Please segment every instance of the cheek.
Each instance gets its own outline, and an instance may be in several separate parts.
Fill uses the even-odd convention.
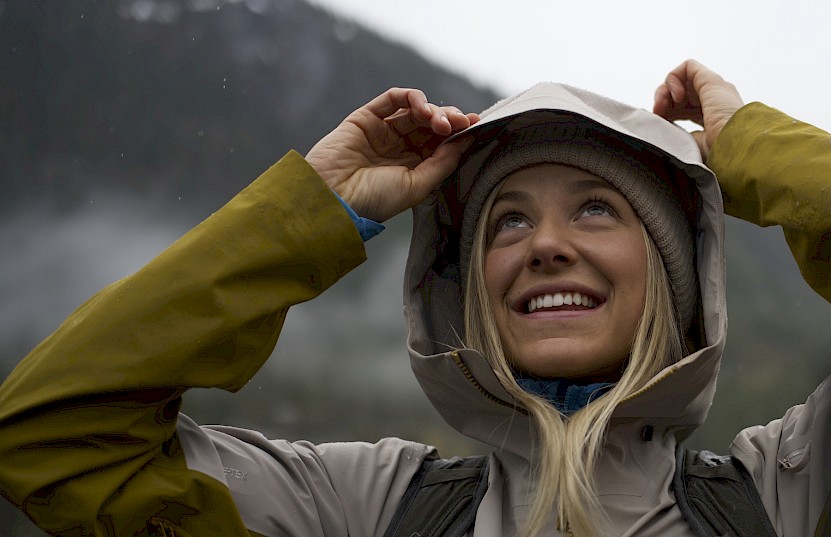
[[[492,300],[497,299],[506,293],[510,286],[514,274],[516,270],[516,263],[510,254],[503,249],[497,249],[486,253],[483,266],[485,283],[488,293]]]
[[[634,240],[628,241],[628,247],[621,254],[619,258],[619,264],[621,268],[621,277],[629,288],[631,293],[631,299],[638,311],[642,311],[646,300],[647,274],[647,254],[646,247],[641,236]]]

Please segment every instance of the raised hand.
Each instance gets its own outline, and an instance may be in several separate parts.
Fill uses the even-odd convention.
[[[719,75],[695,60],[687,60],[670,72],[663,83],[655,91],[653,112],[671,121],[680,120],[690,120],[701,126],[702,130],[692,133],[706,162],[710,150],[722,129],[734,112],[743,106],[743,102],[734,85],[726,81]]]
[[[329,186],[361,216],[381,222],[417,204],[446,177],[453,171],[464,148],[459,141],[439,146],[449,136],[468,127],[479,120],[478,114],[465,114],[454,107],[442,107],[429,103],[424,93],[416,89],[392,88],[352,113],[334,130],[318,142],[306,155],[306,159]]]

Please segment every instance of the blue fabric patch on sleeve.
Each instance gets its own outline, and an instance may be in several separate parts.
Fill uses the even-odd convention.
[[[338,194],[332,191],[345,209],[356,227],[363,241],[365,242],[382,232],[385,228],[383,225],[370,219],[359,216]]]

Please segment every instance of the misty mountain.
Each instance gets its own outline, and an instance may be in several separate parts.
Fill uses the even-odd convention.
[[[352,22],[298,0],[0,0],[0,275],[0,380],[77,306],[104,285],[133,272],[217,208],[291,148],[303,153],[348,113],[392,85],[423,88],[433,103],[452,103],[467,111],[480,111],[500,97]],[[292,309],[273,358],[239,394],[214,390],[188,393],[184,410],[198,421],[256,428],[268,436],[313,440],[373,440],[391,434],[434,444],[447,456],[485,449],[450,430],[430,407],[410,373],[404,343],[401,285],[410,227],[408,214],[389,221],[387,232],[367,243],[369,261],[315,301]],[[709,423],[692,442],[722,453],[741,426],[766,422],[805,398],[827,372],[826,357],[831,335],[825,328],[831,308],[804,285],[778,230],[764,230],[730,219],[728,225],[730,336],[720,387]],[[41,535],[19,515],[4,516],[9,507],[0,501],[1,535]],[[540,79],[556,79],[556,73],[540,72]]]
[[[0,168],[4,180],[1,206],[43,201],[41,191],[48,188],[50,200],[64,210],[86,199],[90,188],[114,190],[128,188],[136,195],[150,195],[161,200],[182,200],[203,212],[222,203],[291,147],[303,152],[354,108],[393,85],[421,87],[434,102],[448,101],[477,111],[493,101],[495,95],[437,67],[400,45],[386,41],[352,23],[295,0],[186,0],[126,0],[118,1],[74,0],[3,3],[0,43],[4,71],[0,75],[3,159]]]

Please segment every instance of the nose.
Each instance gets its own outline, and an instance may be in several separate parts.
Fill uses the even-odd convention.
[[[540,223],[534,230],[534,234],[531,238],[526,256],[526,267],[534,271],[549,271],[574,264],[579,256],[574,244],[574,238],[567,225],[548,221]]]

